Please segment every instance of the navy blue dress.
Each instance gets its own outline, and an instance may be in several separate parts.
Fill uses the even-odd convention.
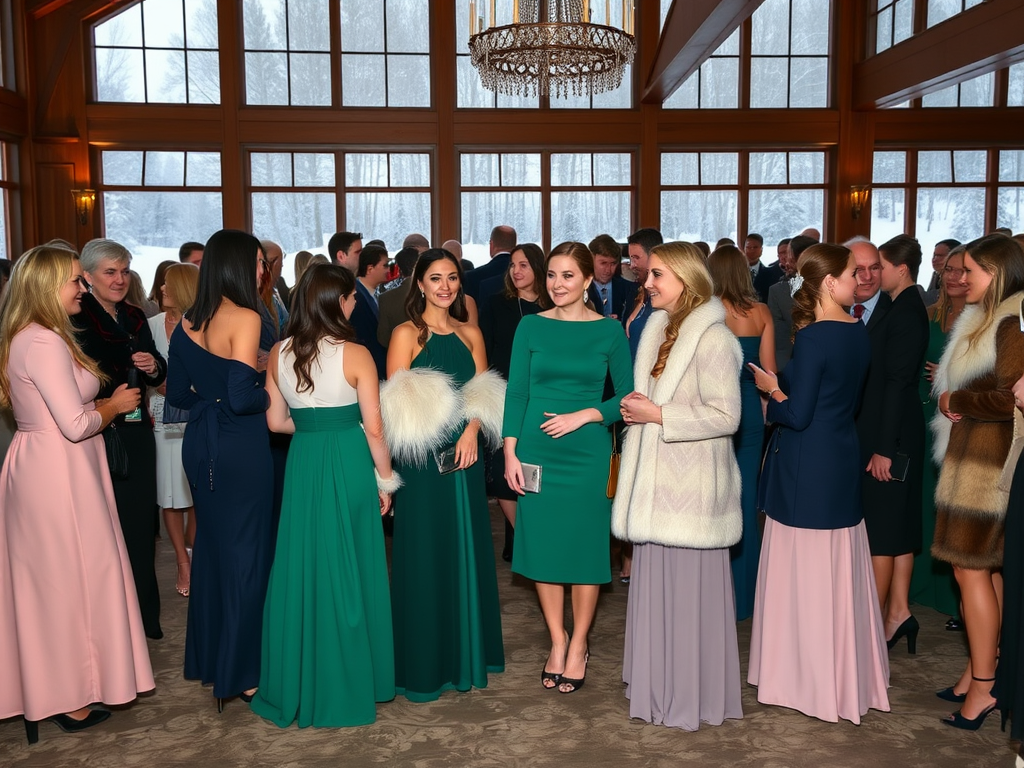
[[[273,470],[265,414],[269,399],[264,387],[265,375],[238,361],[221,358],[197,345],[179,325],[171,336],[169,355],[174,367],[167,381],[167,402],[190,412],[182,447],[183,467],[191,488],[198,522],[193,554],[183,676],[213,685],[213,696],[223,699],[259,685],[263,609],[273,552],[272,531]]]

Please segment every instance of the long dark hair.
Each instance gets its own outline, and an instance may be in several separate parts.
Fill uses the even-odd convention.
[[[421,347],[425,345],[430,331],[422,317],[426,304],[425,296],[420,292],[418,285],[433,262],[448,259],[456,268],[459,279],[458,293],[448,309],[449,316],[461,322],[467,322],[469,317],[464,292],[464,274],[459,260],[449,251],[439,248],[433,248],[425,251],[419,256],[411,278],[413,282],[409,291],[405,306],[407,315],[419,330],[418,342]]]
[[[259,312],[260,298],[256,278],[257,259],[261,248],[260,242],[255,236],[242,231],[225,229],[212,234],[204,248],[204,256],[200,269],[199,281],[195,303],[184,315],[195,329],[205,331],[224,298],[228,299],[238,306]]]
[[[708,269],[713,280],[715,295],[728,301],[741,312],[748,312],[760,300],[754,289],[749,266],[742,251],[736,246],[725,245],[712,252],[707,260]]]
[[[546,282],[545,256],[541,247],[533,243],[522,243],[515,246],[511,252],[522,251],[528,262],[534,274],[533,290],[538,295],[537,304],[542,309],[550,308],[552,304],[547,292]],[[504,277],[504,296],[509,299],[518,299],[518,293],[511,276],[512,266],[511,261]]]
[[[356,336],[353,328],[341,309],[341,299],[355,292],[355,279],[351,271],[344,267],[330,264],[316,264],[308,267],[293,290],[292,310],[285,328],[285,334],[290,340],[290,349],[294,356],[294,370],[298,380],[297,391],[302,392],[315,389],[310,369],[318,357],[320,340],[326,338],[339,342],[356,341]]]

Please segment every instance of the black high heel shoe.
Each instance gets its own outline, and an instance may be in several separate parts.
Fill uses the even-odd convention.
[[[111,711],[100,709],[90,710],[88,715],[80,720],[71,717],[66,714],[56,714],[46,719],[66,733],[76,733],[87,729],[106,721],[111,715]],[[30,721],[26,719],[25,723],[27,739],[29,744],[36,744],[39,738],[38,729],[38,721]]]
[[[892,650],[898,642],[903,636],[907,636],[908,653],[911,655],[916,655],[916,642],[920,627],[919,623],[912,614],[898,627],[891,638],[887,642],[887,649]]]
[[[582,678],[576,679],[567,677],[563,674],[561,677],[558,687],[559,692],[563,694],[570,694],[579,690],[584,686],[586,674],[586,669]],[[589,648],[585,653],[584,661],[585,665],[589,663]],[[562,688],[563,685],[572,686],[567,690]]]
[[[942,718],[941,722],[952,727],[964,730],[975,731],[979,729],[989,715],[998,708],[998,702],[995,702],[980,713],[977,717],[970,719],[964,717],[959,710],[953,713],[948,718]],[[972,680],[980,682],[994,682],[996,678],[977,678],[972,676]]]
[[[936,696],[941,699],[953,703],[963,703],[966,698],[966,693],[956,693],[953,685],[942,690],[936,692]]]

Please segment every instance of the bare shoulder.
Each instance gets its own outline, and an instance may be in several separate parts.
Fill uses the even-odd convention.
[[[413,343],[418,338],[419,330],[411,320],[402,323],[396,327],[392,333],[391,344],[398,342],[402,344]]]
[[[346,367],[350,362],[354,365],[361,365],[365,363],[374,364],[371,354],[365,346],[352,341],[344,343],[344,363]]]
[[[462,341],[472,348],[479,346],[483,346],[484,342],[482,333],[478,326],[468,323],[462,323],[455,329]]]

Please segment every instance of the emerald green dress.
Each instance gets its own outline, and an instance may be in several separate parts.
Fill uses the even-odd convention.
[[[925,432],[925,455],[927,459],[923,467],[922,540],[924,544],[920,552],[915,555],[910,594],[910,598],[913,602],[931,607],[940,612],[952,616],[959,616],[959,597],[954,576],[950,564],[932,558],[930,548],[934,535],[936,516],[934,495],[938,476],[938,468],[932,461],[933,433],[928,427]],[[929,323],[929,341],[925,361],[936,362],[940,360],[948,335],[942,331],[941,325],[934,320]],[[922,376],[919,386],[926,424],[930,423],[937,409],[937,400],[930,395],[931,383]]]
[[[398,465],[405,484],[396,494],[392,556],[392,599],[395,640],[395,668],[397,691],[413,702],[435,701],[445,689],[466,690],[487,687],[487,674],[505,670],[496,573],[482,457],[470,468],[441,475],[432,458],[426,466]],[[444,335],[432,334],[411,365],[412,369],[429,367],[449,374],[460,387],[476,375],[472,354],[455,333]],[[464,426],[451,433],[448,443],[456,443]]]
[[[568,322],[533,314],[522,319],[515,334],[505,406],[503,436],[517,438],[516,456],[522,462],[542,465],[541,491],[519,496],[512,570],[536,581],[548,583],[601,584],[611,581],[609,542],[611,502],[606,495],[611,445],[608,425],[619,420],[619,401],[633,390],[632,366],[627,339],[620,323],[609,318],[588,322]],[[558,438],[549,437],[539,427],[548,417],[545,413],[563,414],[596,407],[604,419]],[[615,395],[603,402],[605,380],[610,371]]]
[[[296,394],[292,355],[282,351],[278,377],[279,387],[289,405],[295,428],[285,467],[282,510],[263,618],[261,671],[258,690],[250,706],[258,714],[284,728],[295,722],[300,726],[337,727],[369,724],[375,721],[376,703],[394,699],[395,689],[391,617],[386,560],[374,468],[353,389],[345,382],[342,362],[344,346],[321,342],[314,390]],[[344,405],[324,407],[324,403],[348,402]]]

